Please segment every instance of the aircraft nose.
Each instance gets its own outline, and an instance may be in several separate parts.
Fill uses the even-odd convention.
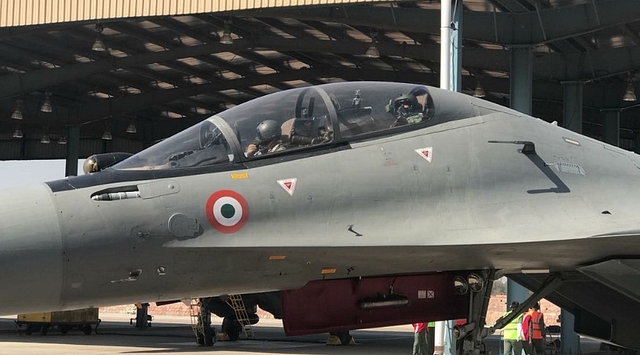
[[[27,187],[0,191],[0,315],[54,310],[59,307],[62,279],[62,244],[56,210],[54,206],[50,189],[44,184]]]

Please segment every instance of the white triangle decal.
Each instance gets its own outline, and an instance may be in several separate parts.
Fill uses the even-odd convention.
[[[297,181],[297,178],[291,178],[289,179],[277,180],[277,182],[289,195],[293,196],[295,189]]]
[[[427,148],[415,149],[415,150],[417,153],[429,162],[431,162],[432,161],[433,149],[432,147],[425,147]]]

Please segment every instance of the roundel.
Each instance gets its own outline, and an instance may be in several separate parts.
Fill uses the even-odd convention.
[[[208,199],[206,205],[206,215],[208,220],[212,227],[222,233],[234,233],[238,231],[245,225],[249,215],[248,205],[243,196],[232,190],[220,190],[213,193]]]

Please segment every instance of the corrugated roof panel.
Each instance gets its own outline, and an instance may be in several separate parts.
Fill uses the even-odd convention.
[[[165,16],[253,9],[275,7],[286,7],[339,4],[367,2],[382,2],[388,0],[226,0],[214,1],[192,0],[0,0],[0,27],[32,25],[52,23],[107,19],[130,17]]]
[[[260,84],[260,85],[249,87],[255,90],[259,91],[265,95],[267,94],[274,93],[280,91],[280,89],[279,89],[267,84]]]

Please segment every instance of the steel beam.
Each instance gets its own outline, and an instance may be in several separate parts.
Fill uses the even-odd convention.
[[[483,42],[498,43],[506,45],[533,45],[547,43],[595,31],[636,21],[640,16],[640,9],[635,1],[621,0],[604,0],[593,3],[589,2],[581,4],[518,13],[469,11],[465,16],[464,38]],[[439,33],[439,10],[394,7],[392,12],[391,7],[354,5],[355,6],[275,9],[267,9],[243,11],[236,13],[243,16],[268,17],[287,17],[305,20],[326,21],[356,25],[369,26],[374,23],[377,28],[400,31]],[[394,16],[403,20],[399,22],[394,20]],[[495,39],[498,32],[500,37]]]

